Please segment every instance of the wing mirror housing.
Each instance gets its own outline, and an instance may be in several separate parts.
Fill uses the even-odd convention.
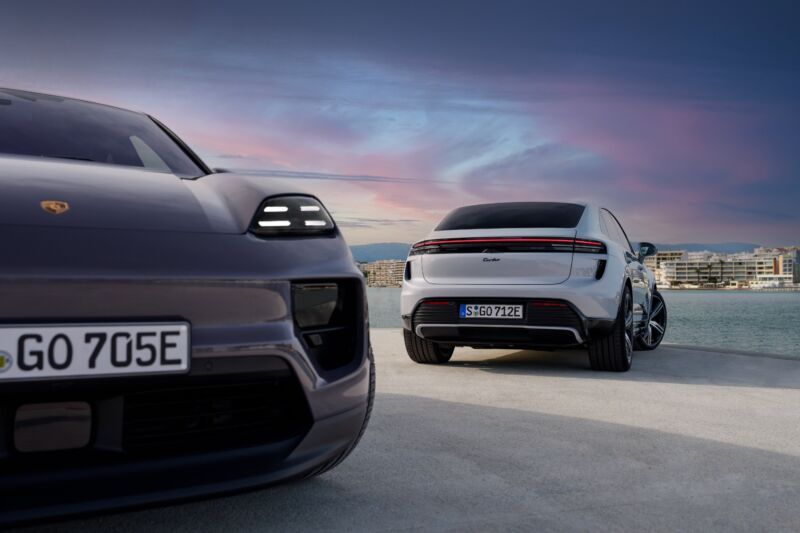
[[[641,242],[639,245],[638,258],[641,262],[647,257],[655,255],[658,252],[657,248],[654,244],[646,242]]]

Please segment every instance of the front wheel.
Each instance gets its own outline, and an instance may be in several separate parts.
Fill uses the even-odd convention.
[[[599,338],[592,339],[588,344],[588,352],[590,364],[593,370],[623,372],[630,370],[632,361],[634,330],[633,307],[631,290],[626,288],[623,295],[615,322],[610,333]]]
[[[407,353],[414,362],[422,364],[440,364],[447,363],[453,355],[454,347],[432,342],[418,336],[413,332],[404,329],[404,340]]]
[[[667,309],[662,295],[656,290],[652,296],[652,300],[650,305],[651,309],[648,319],[648,324],[640,336],[636,339],[636,349],[644,351],[652,350],[658,347],[661,343],[665,335],[667,324]]]

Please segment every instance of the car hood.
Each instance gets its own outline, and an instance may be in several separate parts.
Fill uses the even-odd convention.
[[[192,180],[177,177],[173,174],[113,165],[49,159],[2,156],[0,160],[0,225],[16,225],[216,233],[245,233],[261,200],[275,194],[303,194],[294,187],[280,181],[229,174],[215,174]],[[60,214],[54,214],[42,208],[42,201],[66,202],[70,209]]]

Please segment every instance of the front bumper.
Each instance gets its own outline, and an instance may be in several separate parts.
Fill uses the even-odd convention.
[[[3,505],[0,509],[0,524],[16,523],[204,496],[265,485],[300,477],[333,460],[349,447],[360,431],[366,414],[366,400],[328,416],[307,419],[299,412],[297,422],[269,435],[262,443],[250,442],[245,445],[214,447],[204,450],[189,442],[184,453],[170,447],[165,454],[157,447],[128,452],[123,448],[115,449],[107,436],[115,426],[124,431],[122,408],[115,414],[112,408],[124,405],[125,394],[92,402],[99,421],[91,448],[70,452],[31,454],[25,457],[8,450],[0,463],[4,471],[0,481]],[[254,378],[265,379],[285,372],[288,353],[265,356],[205,360],[199,372],[182,377],[180,382],[185,385],[199,380],[207,384],[211,378],[222,383]],[[369,370],[366,366],[347,380],[349,392],[363,379],[368,379]],[[86,392],[33,395],[34,398],[86,398]],[[326,396],[340,399],[347,396],[339,383],[334,390],[325,391]],[[31,392],[13,396],[22,401],[32,398]]]
[[[358,437],[367,413],[371,367],[363,276],[357,271],[341,239],[308,240],[301,244],[287,240],[273,244],[256,241],[250,236],[180,235],[148,235],[120,240],[118,232],[84,231],[43,236],[11,229],[0,236],[0,244],[23,243],[23,235],[43,245],[21,248],[15,259],[0,265],[0,322],[23,324],[182,320],[192,324],[191,371],[185,375],[5,383],[0,390],[0,524],[189,498],[252,487],[302,476],[339,457]],[[278,428],[261,423],[255,439],[225,424],[231,411],[228,397],[199,403],[198,412],[178,412],[178,428],[189,436],[195,422],[208,430],[208,420],[221,422],[213,439],[160,439],[166,434],[138,433],[132,441],[126,407],[154,391],[217,386],[248,386],[266,394],[257,406]],[[356,339],[352,357],[334,369],[319,363],[294,323],[292,312],[292,282],[316,280],[346,282],[357,288],[360,311],[353,335]],[[12,430],[16,407],[22,403],[84,401],[92,405],[93,427],[91,444],[83,450],[22,454],[14,450]],[[64,250],[63,260],[56,264],[36,257],[51,244],[50,252]],[[292,386],[269,396],[265,390],[279,381]],[[103,252],[103,257],[87,257],[89,242]],[[71,239],[81,253],[66,253]]]

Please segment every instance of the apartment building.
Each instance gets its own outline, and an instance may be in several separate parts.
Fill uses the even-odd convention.
[[[359,268],[364,274],[367,279],[368,285],[374,287],[400,287],[402,284],[405,265],[405,261],[399,260],[381,260],[369,263],[359,263]]]
[[[800,266],[798,265],[799,253],[795,251],[785,253],[781,250],[772,250],[758,249],[757,253],[732,255],[698,254],[688,254],[684,260],[663,261],[660,266],[660,278],[664,283],[702,285],[706,284],[743,285],[782,285],[800,282]]]
[[[661,268],[661,264],[668,261],[679,261],[687,259],[687,252],[682,250],[669,250],[667,251],[658,251],[655,255],[645,258],[644,263],[646,266],[655,272],[657,270]]]

